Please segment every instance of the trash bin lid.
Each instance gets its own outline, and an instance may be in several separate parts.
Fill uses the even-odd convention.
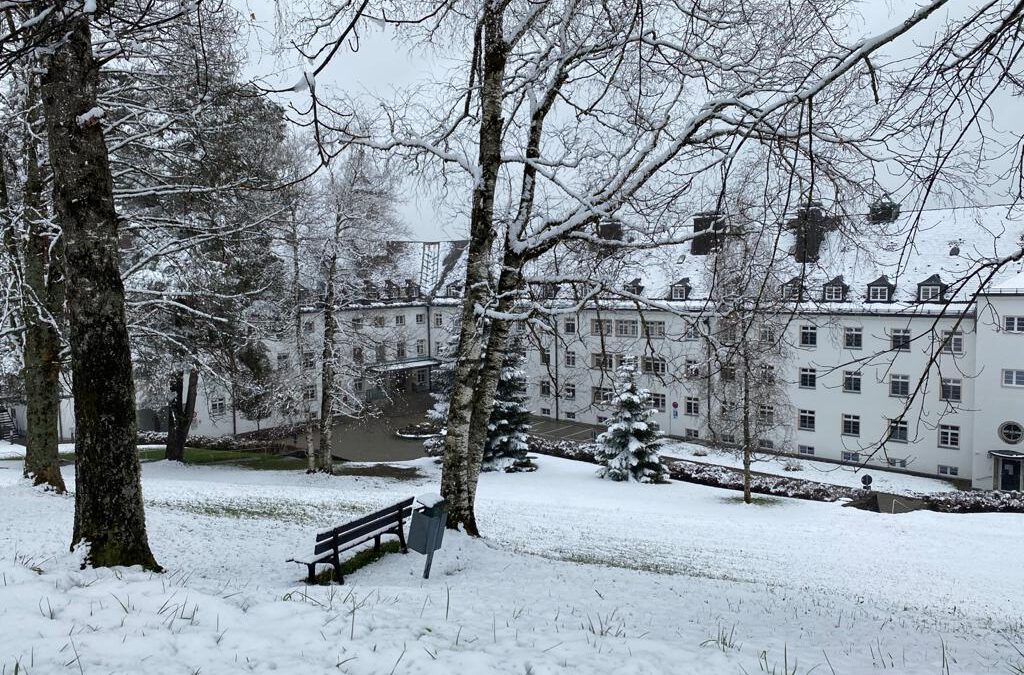
[[[431,508],[445,501],[438,493],[426,493],[417,497],[416,501],[427,508]]]

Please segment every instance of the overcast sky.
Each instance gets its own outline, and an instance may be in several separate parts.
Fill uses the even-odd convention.
[[[362,34],[358,52],[339,52],[329,66],[316,80],[319,95],[330,98],[332,91],[365,92],[370,95],[386,96],[393,90],[422,80],[439,67],[421,54],[412,56],[396,45],[382,29],[376,28]],[[299,80],[304,65],[294,52],[281,57],[273,54],[275,19],[275,0],[234,0],[242,3],[248,26],[248,75],[277,86],[289,86]],[[465,237],[467,225],[461,217],[455,220],[437,205],[438,198],[422,187],[416,188],[410,184],[403,187],[398,211],[415,239],[430,240]],[[850,24],[851,40],[884,30],[910,15],[920,3],[865,0],[852,7],[858,15]],[[886,57],[899,58],[913,54],[916,45],[926,42],[951,18],[963,15],[975,4],[964,0],[953,0],[948,7],[886,50]],[[1014,118],[1013,107],[1020,102],[1007,96],[995,105]],[[291,95],[296,105],[304,104],[307,93]]]

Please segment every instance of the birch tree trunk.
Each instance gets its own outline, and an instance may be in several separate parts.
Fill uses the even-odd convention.
[[[76,428],[76,494],[72,547],[88,546],[86,563],[95,566],[139,565],[152,570],[160,569],[148,545],[136,435],[135,393],[119,262],[118,226],[108,154],[97,112],[98,66],[93,56],[88,14],[65,18],[61,44],[55,44],[42,80],[42,97],[48,135],[56,214],[65,239],[67,291]]]
[[[183,393],[185,386],[184,372],[180,370],[175,371],[171,376],[170,387],[169,412],[167,442],[165,458],[169,460],[184,462],[184,449],[187,442],[188,432],[194,415],[197,395],[198,371],[193,368],[189,372],[187,388]]]
[[[316,460],[312,437],[313,425],[312,415],[309,404],[305,399],[303,367],[302,361],[304,354],[302,334],[302,319],[300,271],[300,243],[297,219],[294,207],[292,207],[290,220],[291,230],[293,286],[292,291],[293,297],[295,340],[297,359],[294,371],[298,386],[303,389],[296,398],[306,407],[306,418],[304,422],[305,442],[305,448],[307,463],[306,473],[314,473],[316,469]]]
[[[471,480],[471,454],[475,457],[476,449],[470,447],[471,418],[476,397],[480,367],[480,337],[478,333],[477,308],[485,303],[487,297],[488,263],[495,239],[494,222],[495,187],[501,162],[501,147],[503,88],[508,49],[503,33],[503,6],[487,1],[483,14],[483,71],[481,81],[481,120],[478,163],[480,174],[473,192],[465,292],[461,315],[460,332],[451,392],[443,464],[441,491],[448,504],[448,527],[455,529],[462,527],[471,536],[479,536],[472,510]]]
[[[335,379],[335,362],[336,316],[334,311],[335,295],[335,277],[337,262],[337,233],[329,262],[325,296],[321,383],[321,406],[320,413],[319,446],[317,456],[317,471],[329,474],[333,474],[332,437]]]
[[[60,470],[58,451],[58,423],[60,399],[59,383],[61,342],[57,324],[63,312],[63,283],[60,261],[60,237],[48,225],[43,206],[43,184],[39,164],[37,134],[41,132],[38,115],[38,92],[34,73],[27,76],[26,129],[24,144],[25,180],[23,194],[23,211],[26,230],[23,242],[23,283],[21,312],[25,328],[23,356],[23,376],[26,394],[26,448],[24,475],[36,485],[46,484],[61,494],[66,490]]]

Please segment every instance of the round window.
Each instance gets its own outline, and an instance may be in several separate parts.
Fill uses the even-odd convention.
[[[1020,424],[1016,422],[1004,422],[999,428],[998,432],[1001,439],[1008,444],[1018,444],[1024,437],[1024,427]]]

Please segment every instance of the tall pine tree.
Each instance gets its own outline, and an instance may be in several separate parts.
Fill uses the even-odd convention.
[[[526,455],[528,449],[527,436],[530,426],[529,412],[525,405],[526,389],[524,366],[525,354],[521,342],[512,342],[505,356],[496,390],[494,404],[487,429],[487,437],[483,456],[482,471],[502,470],[508,472],[533,471],[537,467]]]
[[[614,395],[610,402],[615,408],[608,430],[597,437],[597,457],[603,466],[599,473],[601,477],[617,481],[635,481],[649,483],[665,482],[666,473],[657,450],[662,441],[659,426],[651,419],[654,412],[649,390],[638,388],[635,381],[636,363],[631,360],[625,362],[617,369],[614,388]]]

